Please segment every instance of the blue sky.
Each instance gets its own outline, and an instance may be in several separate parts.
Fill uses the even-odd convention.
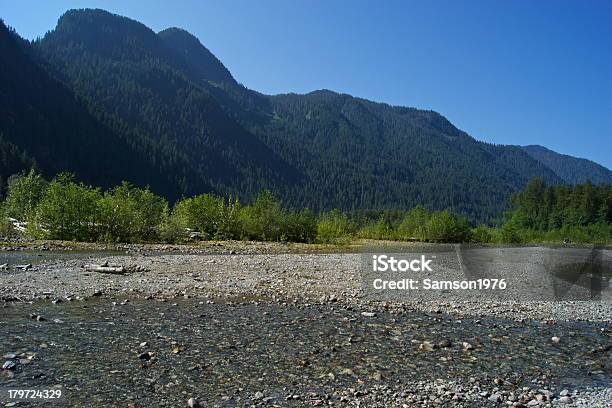
[[[555,0],[527,1],[390,1],[306,0],[142,1],[51,1],[3,0],[0,16],[23,36],[32,39],[52,29],[61,13],[70,8],[98,7],[138,20],[157,31],[172,26],[182,27],[194,34],[223,62],[238,80],[250,88],[266,93],[305,92],[325,88],[387,103],[436,110],[477,139],[502,144],[540,144],[562,153],[588,158],[612,169],[612,2],[606,0],[574,1]]]

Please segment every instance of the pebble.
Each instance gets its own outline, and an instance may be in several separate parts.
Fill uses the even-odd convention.
[[[152,353],[148,351],[146,352],[140,353],[138,356],[139,359],[147,361],[151,359],[152,355]]]
[[[190,408],[195,408],[200,407],[200,406],[199,402],[196,399],[192,397],[193,398],[189,398],[187,402],[187,406]]]
[[[502,400],[502,396],[498,393],[496,393],[488,397],[488,400],[494,402],[500,402]]]
[[[16,365],[16,364],[14,360],[6,360],[2,366],[3,371],[4,370],[11,370],[15,369]]]
[[[438,343],[438,347],[441,348],[447,348],[452,347],[452,342],[450,340],[446,339],[444,340],[443,340]]]
[[[419,346],[419,350],[430,352],[434,350],[434,347],[431,342],[427,341],[423,341]]]

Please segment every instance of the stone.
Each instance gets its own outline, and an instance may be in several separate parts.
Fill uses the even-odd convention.
[[[444,340],[443,340],[438,343],[438,347],[443,348],[447,348],[452,347],[452,342],[450,340],[446,339]]]
[[[554,343],[559,343],[560,341],[560,337],[554,336],[551,338],[551,341]]]
[[[419,350],[430,352],[434,350],[434,348],[431,342],[427,341],[423,341],[419,346]]]
[[[6,360],[2,366],[3,371],[4,370],[13,370],[16,368],[16,364],[14,360]]]
[[[502,400],[502,396],[498,393],[496,393],[488,397],[488,400],[494,402],[500,402]]]
[[[139,359],[147,361],[151,359],[152,355],[152,353],[148,351],[140,354],[138,356]]]
[[[189,398],[188,402],[187,400],[187,405],[189,408],[193,408],[200,407],[200,405],[198,401],[195,398],[191,397],[193,398]]]
[[[538,389],[539,393],[540,393],[546,397],[546,399],[551,399],[553,397],[553,393],[550,391],[546,389]]]

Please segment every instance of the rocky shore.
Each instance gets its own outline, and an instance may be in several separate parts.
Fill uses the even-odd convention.
[[[72,247],[68,244],[38,243],[31,246],[4,246],[0,261],[0,299],[4,300],[0,325],[0,351],[9,365],[0,371],[2,382],[16,386],[63,385],[73,404],[93,406],[187,406],[187,401],[204,406],[586,406],[607,406],[611,399],[612,301],[543,302],[539,300],[436,298],[392,300],[373,299],[364,293],[361,269],[361,254],[354,248],[251,243],[211,243],[189,246],[150,246]],[[110,274],[87,271],[85,264],[104,264],[125,266],[125,274]],[[93,363],[88,369],[81,367],[84,357]]]

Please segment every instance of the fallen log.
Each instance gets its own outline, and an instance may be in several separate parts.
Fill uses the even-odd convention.
[[[92,272],[106,273],[117,274],[122,274],[126,272],[125,268],[122,266],[111,266],[105,263],[105,264],[100,265],[94,264],[87,264],[84,266],[85,270]]]

